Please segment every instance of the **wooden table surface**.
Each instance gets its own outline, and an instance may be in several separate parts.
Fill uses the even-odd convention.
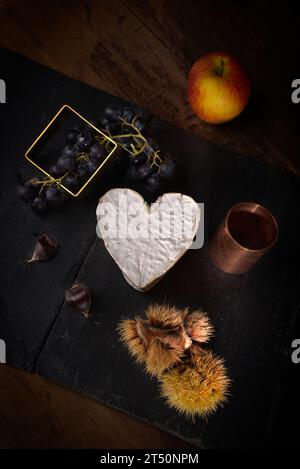
[[[288,169],[300,175],[300,139],[296,132],[300,107],[291,103],[291,81],[300,76],[299,63],[300,52],[299,33],[299,20],[284,4],[255,0],[245,6],[237,2],[219,2],[188,0],[124,0],[56,1],[0,1],[0,45],[89,84],[149,108],[162,118],[233,150]],[[159,448],[188,447],[188,444],[123,414],[49,382],[36,375],[30,375],[3,365],[0,369],[0,447],[26,447],[131,448],[146,447]],[[186,84],[188,71],[196,58],[207,51],[224,50],[233,52],[248,70],[253,86],[253,93],[248,107],[241,117],[223,126],[213,126],[201,122],[192,114],[186,99]]]

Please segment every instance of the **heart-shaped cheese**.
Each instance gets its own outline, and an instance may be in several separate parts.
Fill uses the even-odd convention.
[[[175,264],[190,247],[197,232],[201,214],[199,206],[191,197],[178,193],[166,193],[150,206],[146,203],[140,194],[130,189],[112,189],[101,198],[97,207],[97,233],[104,241],[106,248],[121,270],[126,280],[131,286],[140,291],[148,291]]]

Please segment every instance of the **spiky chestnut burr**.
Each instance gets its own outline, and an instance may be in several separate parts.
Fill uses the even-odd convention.
[[[152,325],[162,328],[175,328],[181,325],[183,325],[185,331],[191,340],[202,343],[207,343],[213,335],[214,331],[213,327],[206,313],[199,309],[189,313],[189,308],[179,309],[166,305],[161,305],[155,304],[149,306],[146,312],[146,316]]]
[[[152,375],[157,376],[165,369],[172,366],[180,359],[184,352],[186,346],[190,346],[191,341],[186,334],[181,324],[172,328],[161,328],[156,326],[152,326],[150,320],[144,320],[137,316],[134,320],[127,319],[122,321],[118,328],[120,333],[121,339],[127,346],[132,357],[136,359],[138,363],[143,364],[147,372]]]
[[[139,334],[137,326],[138,322],[138,318],[133,319],[125,319],[119,324],[118,329],[121,339],[127,346],[132,357],[136,359],[139,364],[144,364],[146,360],[146,354],[147,350],[145,345]]]
[[[169,329],[175,328],[183,324],[183,319],[187,316],[188,312],[188,308],[181,310],[171,306],[167,305],[151,304],[147,309],[145,314],[152,326],[156,326],[158,328],[171,328]]]
[[[187,333],[192,340],[201,343],[206,343],[210,340],[213,335],[214,331],[213,327],[208,317],[205,313],[200,310],[195,310],[197,311],[192,312],[185,317],[184,322],[184,326]]]
[[[186,360],[176,364],[173,368],[164,372],[160,378],[160,388],[161,394],[166,400],[169,406],[175,408],[179,413],[183,414],[187,417],[193,419],[197,416],[206,418],[227,401],[228,391],[230,382],[223,359],[214,356],[212,352],[194,345],[190,350],[190,357]]]
[[[147,319],[143,319],[138,317],[132,320],[123,320],[119,326],[119,331],[121,336],[121,340],[126,344],[131,354],[140,364],[144,364],[146,371],[152,375],[158,376],[166,369],[170,368],[182,358],[186,350],[190,348],[193,340],[203,342],[207,342],[210,338],[213,332],[212,327],[206,315],[200,311],[195,311],[189,315],[188,309],[179,310],[174,307],[163,305],[150,305],[146,312]]]

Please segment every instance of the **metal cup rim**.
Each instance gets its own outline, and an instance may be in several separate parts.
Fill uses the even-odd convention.
[[[265,207],[255,202],[239,202],[230,208],[225,218],[225,234],[228,235],[231,240],[241,249],[247,252],[256,253],[261,253],[268,250],[277,242],[278,238],[278,224],[275,218],[271,212]],[[252,206],[261,210],[271,219],[274,225],[275,229],[275,235],[271,243],[264,247],[260,249],[251,249],[244,246],[239,243],[232,235],[228,227],[228,222],[229,218],[233,211],[239,207],[245,205]]]

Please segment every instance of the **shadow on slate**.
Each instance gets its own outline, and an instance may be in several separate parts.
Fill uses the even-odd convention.
[[[155,118],[152,129],[162,148],[181,159],[188,175],[187,193],[205,205],[205,246],[201,250],[189,251],[155,288],[144,294],[137,292],[127,284],[118,268],[105,249],[102,241],[95,237],[95,211],[98,197],[105,188],[101,186],[97,195],[65,207],[40,219],[18,200],[13,191],[17,171],[24,171],[23,153],[48,120],[62,104],[68,103],[89,119],[99,116],[108,102],[120,104],[125,102],[4,50],[0,50],[0,56],[8,91],[7,105],[0,107],[2,156],[0,160],[1,180],[1,297],[0,337],[6,339],[8,350],[8,363],[29,370],[35,370],[46,378],[83,393],[202,447],[225,448],[264,447],[272,444],[274,418],[283,360],[290,345],[289,338],[299,302],[299,283],[297,239],[299,196],[298,181],[291,175],[261,166],[249,158],[238,156]],[[168,408],[160,397],[156,380],[150,378],[130,359],[126,349],[120,344],[116,328],[121,318],[140,314],[154,301],[195,308],[201,307],[208,312],[217,332],[212,345],[216,353],[225,357],[232,383],[230,402],[206,422],[199,420],[192,423]],[[255,201],[269,208],[278,220],[280,230],[278,244],[248,273],[241,276],[230,276],[219,271],[210,263],[207,253],[207,241],[231,206],[239,201]],[[54,234],[62,245],[59,255],[51,261],[25,267],[21,262],[33,245],[32,233],[45,231]],[[93,290],[93,317],[86,319],[73,312],[63,303],[64,289],[76,280],[85,281]]]

